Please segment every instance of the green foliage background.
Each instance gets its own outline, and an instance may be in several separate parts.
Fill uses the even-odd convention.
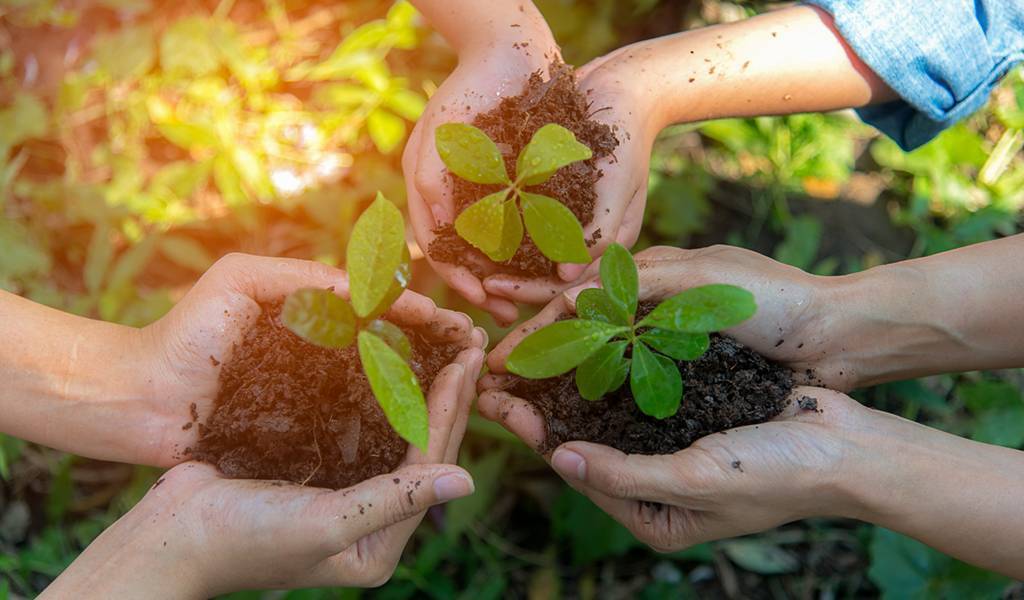
[[[404,197],[398,154],[427,98],[455,63],[451,54],[407,6],[368,0],[322,3],[303,0],[151,2],[147,0],[0,0],[0,287],[67,311],[140,327],[160,317],[217,257],[232,250],[341,262],[351,223],[379,188],[401,207]],[[640,246],[666,243],[690,247],[723,242],[749,247],[819,274],[846,273],[1019,232],[1024,194],[1024,79],[1020,70],[1009,75],[985,110],[916,152],[906,154],[846,113],[723,121],[665,131],[654,154],[646,225]],[[687,598],[696,596],[781,597],[993,598],[1023,591],[1018,584],[960,563],[896,533],[848,521],[817,519],[746,538],[709,544],[668,556],[651,554],[582,497],[564,487],[535,456],[500,428],[474,417],[462,460],[476,476],[478,492],[444,512],[433,512],[413,540],[392,582],[380,590],[237,594],[237,598],[430,597],[600,597]],[[86,460],[0,436],[0,599],[36,595],[94,537],[143,495],[159,471]],[[1024,446],[1024,405],[1020,370],[938,377],[881,386],[861,393],[864,402],[960,435],[1017,448]],[[629,41],[744,16],[763,7],[710,0],[539,0],[570,62],[579,63]],[[451,306],[461,306],[418,260],[414,277],[416,288]]]

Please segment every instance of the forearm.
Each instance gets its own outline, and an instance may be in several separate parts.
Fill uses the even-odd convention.
[[[966,247],[929,257],[882,266],[861,273],[833,279],[826,303],[836,308],[831,321],[825,325],[834,346],[855,375],[858,386],[940,373],[1024,366],[1024,304],[1019,301],[1024,285],[1024,271],[1019,267],[1024,258],[1024,234],[1012,237]]]
[[[872,416],[863,429],[851,434],[852,449],[840,477],[848,488],[856,508],[846,515],[874,523],[910,536],[963,561],[1016,578],[1024,578],[1024,515],[1020,500],[1024,495],[1024,452],[975,442],[944,433],[880,411],[872,411]]]
[[[56,448],[100,459],[123,460],[134,451],[125,447],[126,441],[135,438],[124,433],[139,427],[144,382],[139,380],[138,330],[74,316],[39,305],[5,292],[0,293],[0,365],[0,432]]]
[[[699,121],[720,118],[827,111],[867,105],[893,99],[892,91],[856,57],[833,27],[829,14],[812,7],[797,6],[772,12],[734,23],[703,28],[644,42],[619,50],[614,62],[616,70],[644,92],[655,130],[673,123]]]
[[[411,0],[412,4],[420,11],[433,28],[437,30],[459,54],[484,52],[498,44],[532,45],[544,53],[551,37],[546,21],[530,0],[502,0],[498,2],[481,2],[477,0]]]

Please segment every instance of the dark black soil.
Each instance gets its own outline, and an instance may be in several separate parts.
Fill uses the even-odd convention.
[[[562,168],[546,183],[531,187],[528,191],[547,195],[564,203],[584,225],[591,222],[596,198],[594,184],[603,174],[596,165],[597,161],[612,154],[619,142],[608,125],[594,121],[591,116],[602,107],[594,107],[577,88],[573,68],[564,64],[553,64],[550,68],[551,78],[545,81],[539,72],[531,75],[521,95],[503,99],[497,107],[476,117],[472,123],[495,141],[503,154],[508,172],[514,175],[516,158],[537,130],[550,123],[556,123],[572,131],[578,140],[592,150],[594,158]],[[458,236],[450,223],[435,230],[436,237],[427,250],[434,260],[467,266],[479,276],[484,274],[480,266],[491,261]],[[534,276],[552,275],[555,271],[555,264],[544,257],[527,234],[519,250],[510,260],[498,265],[498,272]],[[474,184],[449,174],[456,211],[460,212],[484,196],[500,190],[502,186]]]
[[[199,426],[199,442],[191,452],[193,458],[216,465],[227,477],[292,481],[318,487],[339,489],[394,470],[406,455],[407,445],[391,428],[377,402],[362,370],[355,344],[343,350],[320,348],[295,335],[279,321],[281,302],[263,306],[263,311],[221,370],[219,391],[211,417]],[[402,327],[413,346],[412,368],[424,390],[428,389],[437,373],[454,359],[461,346],[437,341],[423,331]]]
[[[590,402],[580,396],[575,386],[573,373],[545,380],[518,379],[507,391],[531,402],[545,419],[547,432],[545,446],[540,450],[545,453],[568,441],[586,441],[607,445],[631,454],[671,454],[689,446],[696,440],[709,434],[740,426],[765,422],[780,414],[793,387],[792,373],[727,337],[714,335],[708,352],[696,361],[678,363],[684,382],[684,394],[680,410],[672,417],[660,420],[645,416],[636,406],[628,383],[598,402]]]

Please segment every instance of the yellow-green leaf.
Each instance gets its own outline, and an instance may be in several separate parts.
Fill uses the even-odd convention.
[[[506,171],[503,158],[495,143],[482,131],[471,125],[463,123],[448,123],[440,126],[435,130],[435,142],[440,156],[450,171],[463,179],[480,184],[511,184],[510,180]]]
[[[392,289],[407,249],[405,240],[404,221],[399,210],[379,192],[375,200],[356,222],[351,233],[347,249],[347,266],[352,305],[357,315],[365,318],[376,310]]]
[[[522,242],[524,229],[521,215],[514,199],[507,199],[503,204],[503,225],[500,244],[496,250],[488,255],[493,261],[500,262],[507,261],[513,257]]]
[[[565,128],[556,124],[549,124],[540,128],[523,149],[517,160],[517,181],[525,185],[537,185],[545,182],[559,169],[572,163],[591,158],[593,153],[588,147],[578,142],[572,132]]]
[[[674,331],[693,333],[702,333],[720,331],[739,324],[754,315],[757,307],[753,294],[739,287],[723,284],[712,284],[689,289],[667,299],[661,303],[641,321],[640,326],[657,327]]]
[[[101,70],[114,80],[137,78],[147,73],[154,65],[156,56],[154,36],[151,28],[147,26],[138,26],[125,28],[98,36],[93,45],[92,56]]]
[[[406,131],[406,124],[401,118],[381,109],[377,109],[370,114],[367,120],[367,129],[374,144],[381,153],[388,154],[395,150],[401,143],[405,137]]]
[[[461,237],[486,254],[490,256],[500,249],[502,245],[506,210],[504,204],[508,193],[507,189],[487,196],[471,205],[461,212],[456,219],[454,224],[456,231]]]
[[[534,242],[543,254],[552,261],[562,263],[589,263],[591,259],[584,241],[582,227],[572,212],[557,200],[541,195],[521,192],[523,214],[526,228]]]
[[[292,332],[309,342],[326,348],[344,348],[351,344],[355,335],[356,325],[355,317],[349,304],[331,291],[321,289],[303,288],[288,295],[282,308],[281,321]]]
[[[418,381],[408,365],[385,341],[373,333],[363,331],[358,334],[358,346],[361,363],[375,396],[390,424],[401,437],[421,450],[426,452],[429,439],[429,419],[425,400]]]

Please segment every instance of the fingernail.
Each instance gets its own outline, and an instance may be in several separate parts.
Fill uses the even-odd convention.
[[[482,343],[481,348],[484,349],[488,348],[489,344],[489,334],[484,328],[480,327],[476,327],[476,330],[479,331],[482,337]]]
[[[586,472],[586,464],[584,458],[577,453],[570,450],[557,449],[552,458],[552,462],[554,469],[564,476],[584,481]]]
[[[467,476],[460,473],[450,473],[442,476],[435,480],[433,485],[436,497],[440,502],[445,502],[464,497],[473,493],[474,489],[474,485],[471,479]]]

